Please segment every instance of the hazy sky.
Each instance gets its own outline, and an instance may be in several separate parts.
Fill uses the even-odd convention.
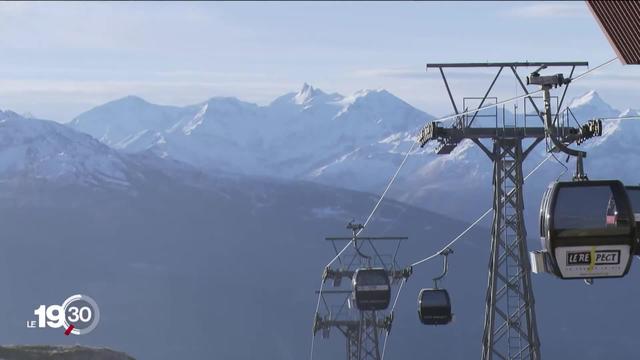
[[[477,61],[554,61],[585,60],[594,66],[616,56],[584,3],[501,2],[477,3],[468,2],[320,3],[149,3],[12,3],[0,2],[0,109],[10,109],[60,121],[66,121],[96,105],[130,94],[135,94],[157,103],[181,105],[200,102],[214,96],[235,96],[247,101],[266,104],[281,94],[298,90],[305,81],[326,91],[347,94],[363,88],[385,88],[417,107],[436,115],[450,112],[448,99],[437,73],[425,73],[426,62]],[[595,88],[606,101],[618,108],[640,107],[640,69],[616,63],[575,84],[569,98]],[[490,75],[462,72],[452,78],[456,97],[482,95]],[[512,96],[517,92],[513,77],[505,77],[498,88],[500,96]]]

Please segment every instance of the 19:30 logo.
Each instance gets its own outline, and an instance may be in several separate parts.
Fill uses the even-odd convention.
[[[94,299],[86,295],[77,294],[70,297],[65,300],[62,305],[41,305],[34,310],[34,314],[38,319],[27,322],[27,328],[65,328],[65,335],[85,335],[92,331],[98,324],[100,317],[100,311],[98,306]]]

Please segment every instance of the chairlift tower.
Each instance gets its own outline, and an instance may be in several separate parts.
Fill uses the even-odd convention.
[[[352,237],[327,237],[326,241],[331,241],[337,256],[337,268],[326,267],[323,274],[323,283],[330,281],[335,289],[316,290],[324,307],[315,316],[313,333],[321,332],[324,338],[329,338],[331,328],[337,329],[346,339],[346,360],[381,360],[380,337],[385,332],[390,333],[393,320],[393,312],[386,314],[381,311],[361,311],[356,308],[352,297],[354,289],[351,289],[351,281],[357,268],[375,266],[384,268],[391,279],[393,285],[404,279],[408,278],[411,274],[410,268],[401,269],[397,263],[397,255],[401,242],[408,237],[360,237],[356,234],[364,227],[360,224],[349,223],[347,228],[352,231]],[[381,241],[397,243],[393,255],[385,255],[380,253],[375,245]],[[351,251],[340,254],[336,242],[351,241]]]
[[[540,360],[540,342],[537,331],[534,296],[531,281],[531,268],[527,248],[527,235],[524,222],[523,177],[522,164],[534,148],[548,136],[560,140],[556,147],[584,140],[598,134],[598,122],[591,121],[579,128],[558,125],[558,114],[576,66],[587,66],[588,62],[513,62],[509,63],[461,63],[427,64],[427,69],[438,69],[440,73],[455,113],[460,114],[444,72],[447,68],[497,68],[497,73],[482,98],[476,110],[456,117],[452,127],[446,129],[438,122],[432,122],[421,130],[419,140],[421,146],[432,140],[437,142],[436,154],[450,154],[463,139],[470,139],[482,150],[493,163],[493,216],[484,326],[482,360]],[[497,115],[495,126],[485,127],[472,127],[492,89],[504,68],[511,71],[526,96],[530,94],[517,71],[519,67],[539,67],[526,79],[528,84],[541,86],[544,91],[544,112],[541,111],[531,95],[525,97],[525,105],[529,102],[544,125],[548,123],[553,126],[532,127],[526,125],[526,112],[523,126],[518,126],[516,113],[513,125],[498,124]],[[552,114],[549,89],[564,86],[564,91],[557,106],[555,119]],[[571,71],[567,80],[562,74],[540,76],[539,71],[550,67],[570,67]],[[491,150],[483,143],[482,139],[492,141]],[[526,148],[522,146],[525,139],[534,140]]]

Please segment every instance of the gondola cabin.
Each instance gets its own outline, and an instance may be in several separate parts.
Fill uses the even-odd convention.
[[[637,245],[636,236],[636,225],[630,201],[623,184],[616,180],[555,182],[550,185],[543,198],[540,213],[540,229],[543,246],[550,256],[554,274],[564,279],[587,279],[625,276],[628,271]]]
[[[353,275],[352,284],[353,282],[354,299],[356,306],[359,310],[369,311],[374,310],[384,310],[389,306],[391,294],[391,289],[389,277],[385,269],[381,268],[362,268],[356,270]]]
[[[453,316],[451,310],[451,302],[448,292],[444,289],[422,289],[419,294],[418,303],[418,314],[421,322],[426,325],[445,325],[451,322]]]

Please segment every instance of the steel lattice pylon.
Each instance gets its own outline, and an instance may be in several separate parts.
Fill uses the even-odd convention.
[[[379,337],[381,329],[378,325],[377,319],[375,311],[360,311],[361,318],[360,323],[360,351],[358,360],[380,360]]]
[[[376,311],[360,311],[360,319],[348,322],[343,321],[339,325],[333,323],[333,326],[338,327],[343,333],[346,339],[346,348],[347,360],[380,360],[381,356],[379,346],[379,339],[382,331],[388,330],[388,323],[384,321],[378,321]],[[331,326],[328,322],[324,326]]]
[[[347,228],[353,231],[351,237],[329,237],[325,239],[332,242],[336,255],[337,268],[326,267],[323,276],[323,283],[331,281],[335,289],[316,290],[325,308],[316,313],[313,333],[322,332],[324,338],[328,338],[331,329],[336,328],[346,339],[346,360],[381,360],[380,338],[383,333],[390,331],[393,318],[393,308],[386,311],[370,311],[358,310],[355,306],[353,296],[352,279],[356,269],[364,267],[379,267],[384,268],[391,279],[392,288],[402,281],[406,280],[411,274],[411,268],[400,268],[397,262],[397,254],[402,240],[406,240],[406,237],[361,237],[357,234],[364,226],[350,223]],[[393,251],[393,255],[385,255],[379,252],[375,243],[387,242]],[[336,241],[349,241],[347,247],[352,251],[340,252],[336,246]],[[367,256],[363,251],[372,254]]]
[[[347,352],[347,360],[359,360],[360,342],[360,326],[353,325],[346,328],[345,334],[347,349],[346,354]]]
[[[495,140],[493,148],[493,217],[491,247],[483,342],[483,360],[495,358],[513,360],[532,359],[540,359],[539,341],[536,323],[534,298],[532,289],[523,213],[523,181],[522,164],[523,160],[522,140],[517,138]]]
[[[453,126],[445,127],[438,121],[431,122],[421,129],[418,142],[424,147],[428,141],[437,141],[436,154],[450,154],[465,138],[472,141],[493,161],[493,222],[483,342],[483,360],[540,360],[540,344],[537,331],[534,300],[530,274],[530,261],[527,250],[523,211],[523,182],[522,163],[531,151],[548,136],[556,148],[566,148],[565,144],[580,142],[597,135],[599,131],[597,124],[591,122],[579,128],[566,126],[558,117],[569,83],[562,74],[541,77],[538,71],[551,67],[571,67],[568,79],[572,79],[576,66],[588,66],[587,62],[503,62],[497,63],[465,63],[427,64],[427,69],[434,68],[439,70],[456,116]],[[503,110],[502,125],[498,121],[497,110],[495,116],[495,123],[473,127],[474,121],[488,117],[481,112],[496,82],[505,68],[510,69],[524,94],[525,108],[519,122],[515,109],[513,124],[506,124]],[[482,98],[470,98],[481,101],[475,110],[467,111],[466,101],[463,114],[458,109],[444,72],[444,68],[498,68],[497,73]],[[527,84],[541,86],[544,93],[544,113],[540,109],[517,71],[518,67],[539,67],[527,79]],[[564,90],[555,110],[551,108],[549,89],[565,85]],[[543,126],[527,126],[527,116],[539,117]],[[480,140],[491,140],[493,145],[492,151]],[[535,112],[532,116],[526,111],[526,104],[530,104]],[[523,151],[523,139],[533,140]]]

